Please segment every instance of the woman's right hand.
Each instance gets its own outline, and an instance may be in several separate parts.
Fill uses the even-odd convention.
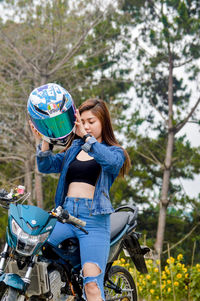
[[[36,141],[36,143],[40,144],[38,143],[40,143],[42,138],[41,135],[37,129],[36,129],[31,120],[29,120],[29,124],[34,137]]]
[[[42,140],[42,137],[38,130],[36,129],[31,120],[29,120],[29,124],[31,129],[36,142],[36,144],[40,144],[41,143],[41,139],[42,141],[41,152],[42,151],[48,151],[49,149],[49,143],[47,142],[48,141]]]

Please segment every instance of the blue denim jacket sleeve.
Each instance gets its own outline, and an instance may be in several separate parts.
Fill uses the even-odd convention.
[[[119,174],[119,172],[125,160],[125,157],[124,152],[122,148],[117,146],[109,146],[105,144],[101,143],[100,144],[97,140],[92,143],[90,151],[87,153],[91,156],[101,165],[104,170],[112,174]]]
[[[38,145],[36,153],[37,162],[38,170],[43,173],[59,173],[61,170],[62,164],[65,154],[66,153],[63,153],[53,154],[51,150],[43,152],[41,150],[41,145]]]

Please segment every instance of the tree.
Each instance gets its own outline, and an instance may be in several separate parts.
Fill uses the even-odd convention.
[[[38,206],[43,207],[42,176],[35,166],[35,146],[27,123],[26,108],[27,99],[32,89],[47,82],[56,82],[64,86],[73,96],[77,107],[82,100],[88,96],[97,95],[109,101],[110,97],[127,89],[128,85],[121,83],[122,74],[117,74],[114,67],[118,62],[119,55],[116,50],[116,42],[120,35],[119,27],[113,26],[113,19],[115,15],[114,9],[110,6],[106,8],[96,5],[96,1],[40,1],[39,5],[36,1],[17,1],[6,1],[9,15],[6,20],[0,23],[0,41],[1,45],[0,62],[0,75],[1,111],[0,132],[2,144],[0,162],[6,162],[10,160],[19,167],[19,177],[24,178],[29,191],[33,191],[32,195],[37,202]]]
[[[137,96],[140,102],[139,107],[140,113],[145,106],[147,111],[143,115],[143,119],[142,126],[147,122],[146,135],[137,136],[129,132],[128,142],[130,143],[134,135],[137,143],[136,151],[140,156],[144,163],[148,165],[145,169],[154,177],[154,186],[159,179],[155,178],[156,174],[162,173],[159,215],[155,248],[158,254],[162,252],[166,220],[166,215],[169,204],[174,202],[177,189],[174,189],[173,179],[177,171],[177,166],[181,164],[182,172],[179,171],[176,176],[183,177],[192,177],[191,173],[187,174],[187,170],[191,169],[195,170],[195,165],[198,162],[189,162],[190,168],[187,168],[188,159],[181,158],[181,150],[185,155],[185,150],[189,148],[190,152],[195,151],[197,158],[200,150],[192,150],[185,138],[180,138],[178,135],[183,127],[191,118],[195,112],[199,104],[200,100],[198,97],[193,102],[193,95],[190,87],[190,83],[195,84],[199,71],[198,62],[200,55],[199,49],[200,11],[200,5],[198,1],[165,0],[151,1],[121,1],[121,8],[126,14],[127,30],[134,26],[136,28],[133,33],[132,54],[135,54],[134,59],[136,59],[133,85]],[[154,141],[148,137],[149,131],[150,127],[157,137]],[[179,147],[179,157],[174,157]],[[154,166],[154,172],[152,175],[152,166]],[[196,172],[199,172],[199,168],[196,168]]]

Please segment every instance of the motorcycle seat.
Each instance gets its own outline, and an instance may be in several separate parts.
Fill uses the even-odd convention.
[[[118,236],[123,229],[124,229],[127,224],[130,224],[130,220],[131,220],[131,224],[133,224],[132,216],[133,216],[132,212],[122,211],[120,212],[115,212],[111,214],[110,219],[111,227],[110,225],[111,233],[111,240],[112,240],[117,236]],[[136,218],[135,219],[136,221]]]

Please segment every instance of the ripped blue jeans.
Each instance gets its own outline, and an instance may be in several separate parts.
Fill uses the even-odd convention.
[[[86,223],[85,229],[89,232],[86,234],[72,225],[68,224],[64,224],[57,222],[55,227],[48,240],[51,244],[55,246],[59,245],[62,241],[70,237],[75,237],[79,240],[81,261],[82,270],[85,263],[93,263],[97,265],[101,271],[99,275],[92,277],[83,277],[83,287],[90,282],[95,282],[100,290],[102,300],[105,300],[104,293],[104,288],[103,283],[105,270],[110,248],[110,214],[102,215],[98,215],[90,216],[90,210],[92,203],[92,199],[82,198],[66,197],[65,202],[63,206],[64,209],[67,209],[70,214],[85,221]],[[85,290],[84,289],[83,295],[86,300]]]

